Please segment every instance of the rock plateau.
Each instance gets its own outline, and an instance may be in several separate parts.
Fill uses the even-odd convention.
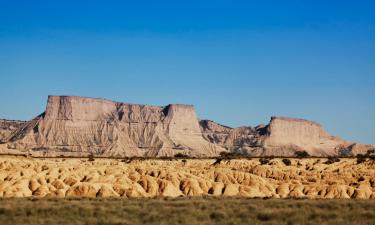
[[[193,157],[209,157],[216,156],[223,152],[235,152],[255,156],[293,156],[296,151],[305,151],[314,156],[345,155],[353,155],[374,150],[374,146],[352,143],[330,135],[317,123],[305,120],[280,117],[272,117],[270,123],[264,126],[232,128],[207,120],[198,120],[193,106],[187,105],[172,104],[165,107],[123,103],[100,99],[76,97],[72,96],[49,96],[45,112],[29,121],[12,121],[0,120],[0,153],[11,154],[28,154],[36,156],[81,156],[94,155],[108,157],[122,157],[127,156],[154,157],[173,156],[179,153]]]

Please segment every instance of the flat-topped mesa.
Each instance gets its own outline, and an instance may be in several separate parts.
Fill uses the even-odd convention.
[[[26,151],[31,151],[35,154],[47,151],[48,154],[71,155],[81,155],[94,154],[106,156],[173,156],[178,152],[194,156],[209,156],[216,155],[223,150],[219,146],[215,146],[203,139],[194,107],[190,105],[183,105],[173,104],[163,107],[123,103],[100,99],[69,96],[49,96],[46,110],[42,115],[31,121],[27,122],[23,128],[16,131],[8,144],[13,149],[18,149]]]
[[[336,154],[340,147],[346,146],[350,143],[345,141],[339,138],[329,135],[318,123],[302,119],[298,119],[283,117],[272,117],[270,122],[268,126],[266,136],[263,143],[265,148],[282,148],[289,147],[291,148],[296,147],[296,149],[304,150],[313,155],[331,155]]]
[[[86,156],[91,154],[103,156],[142,156],[152,157],[173,156],[178,153],[196,157],[218,156],[223,151],[241,153],[256,156],[294,156],[295,152],[303,150],[314,156],[341,155],[349,155],[362,154],[374,149],[374,146],[351,143],[330,135],[317,123],[307,120],[282,117],[272,117],[269,124],[255,127],[245,127],[232,128],[207,120],[198,121],[194,106],[190,105],[171,104],[163,107],[117,102],[102,99],[71,96],[49,96],[45,112],[31,120],[26,122],[12,122],[0,120],[0,152],[4,153],[21,154],[29,153],[33,155],[70,156]]]
[[[116,103],[112,101],[101,99],[91,98],[87,98],[72,96],[49,96],[45,114],[45,119],[70,120],[99,120],[102,116],[111,114],[112,112],[116,111]]]

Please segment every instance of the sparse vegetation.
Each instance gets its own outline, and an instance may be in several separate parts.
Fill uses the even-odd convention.
[[[0,225],[27,224],[33,225],[44,224],[65,224],[76,225],[83,224],[92,225],[103,224],[107,225],[134,224],[164,225],[169,224],[204,224],[208,225],[215,224],[281,224],[341,224],[345,225],[354,224],[373,224],[375,216],[375,200],[362,201],[356,200],[299,200],[289,199],[285,200],[273,199],[219,198],[200,198],[159,199],[107,199],[103,198],[91,199],[74,198],[70,199],[0,199]]]

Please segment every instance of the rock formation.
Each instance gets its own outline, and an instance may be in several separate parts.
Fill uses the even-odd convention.
[[[100,99],[65,96],[49,96],[46,111],[28,122],[0,120],[0,152],[12,154],[31,154],[35,156],[85,156],[89,155],[112,156],[131,156],[152,157],[173,156],[179,153],[195,157],[205,157],[216,156],[223,152],[234,152],[256,156],[293,156],[296,151],[305,151],[314,156],[343,155],[353,155],[366,152],[375,148],[374,146],[351,143],[330,135],[317,123],[305,120],[280,117],[273,117],[268,125],[260,125],[256,127],[246,127],[232,128],[207,120],[198,121],[195,111],[193,106],[172,104],[164,107],[122,103]]]
[[[258,159],[225,160],[218,164],[214,164],[215,160],[195,159],[181,160],[137,160],[127,161],[112,159],[96,159],[92,161],[85,159],[42,159],[8,156],[2,156],[0,160],[0,197],[120,197],[124,198],[137,197],[150,197],[207,196],[232,196],[252,198],[256,197],[265,198],[313,198],[317,199],[326,198],[340,198],[375,199],[375,162],[369,159],[361,164],[357,164],[356,159],[342,159],[338,162],[328,164],[326,159],[290,159],[290,165],[286,166],[282,159],[274,159],[265,164],[261,163]]]
[[[25,123],[25,121],[7,120],[0,119],[0,143],[3,142],[8,139],[9,136],[21,126]]]
[[[263,141],[263,145],[269,152],[276,151],[284,151],[287,149],[306,150],[310,155],[319,155],[323,156],[328,155],[337,155],[339,150],[345,148],[351,144],[339,138],[330,135],[317,123],[300,119],[294,119],[282,117],[273,117],[267,129],[267,134]]]
[[[260,125],[256,127],[246,127],[232,128],[221,125],[214,122],[206,120],[200,121],[202,133],[205,139],[210,142],[221,146],[229,151],[254,156],[294,156],[297,151],[305,151],[312,156],[347,156],[359,154],[365,154],[375,148],[375,146],[352,143],[330,135],[317,123],[301,119],[297,119],[282,117],[272,117],[269,125]]]
[[[46,111],[34,119],[25,123],[9,136],[2,147],[4,152],[19,152],[30,153],[34,155],[48,155],[52,156],[67,155],[87,155],[92,154],[106,156],[173,156],[178,153],[199,157],[216,155],[225,149],[210,143],[202,137],[197,117],[193,105],[169,105],[165,107],[120,103],[99,99],[64,96],[49,96]]]

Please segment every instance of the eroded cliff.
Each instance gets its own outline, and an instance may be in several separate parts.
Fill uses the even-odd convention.
[[[223,152],[234,152],[254,156],[294,156],[296,151],[307,151],[311,156],[350,155],[362,154],[374,150],[375,146],[352,143],[330,135],[317,123],[305,120],[280,117],[272,117],[269,125],[260,125],[256,127],[247,127],[232,128],[207,120],[198,121],[194,107],[190,105],[171,104],[165,107],[123,103],[100,99],[69,96],[49,96],[46,111],[32,120],[25,122],[14,122],[0,121],[0,152],[14,154],[29,154],[37,156],[85,156],[89,155],[108,156],[131,156],[152,157],[173,156],[177,154],[186,155],[194,157],[207,157],[216,156]]]
[[[67,96],[49,96],[46,111],[41,115],[26,123],[9,137],[6,144],[2,146],[3,152],[22,152],[37,155],[87,155],[92,154],[106,156],[173,156],[178,153],[194,156],[213,156],[224,150],[219,146],[214,145],[203,139],[195,112],[194,107],[189,105],[170,105],[163,107],[121,103],[98,99]]]

